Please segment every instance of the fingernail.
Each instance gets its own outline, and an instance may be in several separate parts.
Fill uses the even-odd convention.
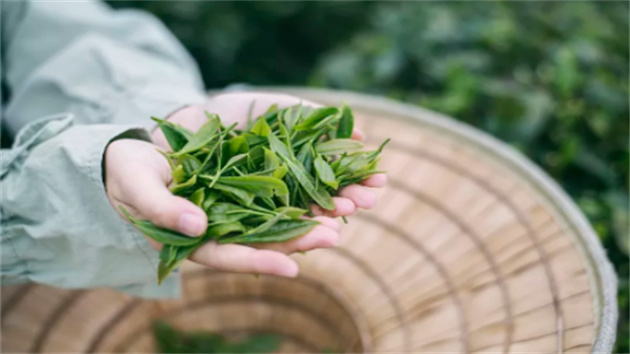
[[[179,231],[187,235],[192,236],[199,236],[203,232],[205,225],[205,221],[197,215],[189,213],[185,213],[180,216],[179,221],[179,226],[178,224]]]

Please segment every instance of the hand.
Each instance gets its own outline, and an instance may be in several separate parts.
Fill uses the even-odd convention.
[[[138,219],[149,220],[158,226],[175,230],[192,237],[197,237],[205,232],[207,225],[207,217],[204,211],[186,199],[172,194],[168,188],[171,181],[171,170],[165,158],[157,151],[158,147],[143,141],[123,139],[110,143],[105,154],[105,175],[107,194],[111,205],[120,213],[118,206],[121,205]],[[320,216],[313,218],[321,223],[305,236],[283,243],[266,244],[260,249],[234,244],[218,245],[214,242],[206,243],[193,253],[190,258],[193,261],[209,267],[229,271],[262,274],[271,274],[292,277],[298,274],[298,265],[287,255],[292,253],[333,246],[337,244],[339,239],[338,235],[339,225],[329,217]],[[147,237],[152,246],[159,250],[162,245]]]
[[[204,233],[207,225],[207,218],[204,212],[186,199],[172,195],[168,189],[171,179],[170,169],[164,157],[156,151],[156,146],[148,143],[130,140],[120,140],[109,145],[106,154],[106,182],[110,201],[115,208],[121,204],[135,217],[152,221],[156,225],[176,230],[194,237]],[[320,224],[305,236],[283,243],[263,244],[252,247],[234,244],[219,245],[213,242],[206,243],[191,255],[191,260],[209,267],[229,271],[278,275],[292,277],[298,274],[298,266],[288,255],[292,253],[334,246],[339,242],[339,223],[330,217],[352,215],[359,208],[369,209],[375,205],[376,198],[373,192],[365,187],[382,187],[386,182],[386,175],[375,175],[356,185],[347,186],[341,190],[338,197],[334,197],[336,209],[328,212],[315,205],[311,208]],[[219,95],[208,100],[205,104],[186,107],[171,115],[169,120],[196,132],[207,120],[204,111],[219,114],[225,123],[239,122],[239,129],[244,127],[251,104],[255,102],[252,112],[253,117],[260,116],[271,104],[278,104],[281,108],[300,103],[300,99],[292,96],[277,94],[245,93]],[[168,144],[158,128],[152,135],[154,143],[164,150],[169,150]],[[363,140],[363,134],[356,128],[352,138]],[[160,249],[161,245],[147,238],[156,249]],[[319,106],[313,102],[301,101],[304,105]]]

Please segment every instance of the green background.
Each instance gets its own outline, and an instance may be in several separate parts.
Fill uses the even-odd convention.
[[[339,88],[385,95],[445,113],[486,131],[513,145],[546,170],[573,198],[590,220],[601,239],[620,277],[619,305],[621,314],[616,352],[628,353],[628,173],[629,163],[628,142],[629,10],[627,2],[545,2],[523,3],[486,2],[205,2],[158,2],[112,1],[114,8],[133,7],[148,10],[162,19],[198,61],[208,88],[218,88],[235,83],[259,85],[291,85]]]

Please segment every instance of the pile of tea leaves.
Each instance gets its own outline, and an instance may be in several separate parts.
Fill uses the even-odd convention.
[[[252,335],[240,341],[232,341],[219,334],[202,331],[181,331],[162,321],[157,321],[153,323],[153,333],[156,346],[156,353],[172,353],[174,354],[187,353],[270,353],[275,351],[280,347],[283,337],[269,334],[258,334]]]
[[[247,127],[242,130],[235,129],[236,124],[225,126],[218,115],[205,112],[208,120],[196,133],[166,120],[154,118],[173,151],[164,154],[172,169],[173,184],[170,190],[175,194],[188,199],[203,209],[208,217],[208,228],[204,237],[191,237],[156,226],[149,221],[137,220],[121,208],[130,221],[149,237],[163,244],[158,271],[158,284],[195,250],[206,242],[213,240],[220,244],[232,243],[247,244],[270,242],[284,242],[305,234],[317,225],[317,221],[301,218],[308,212],[310,204],[314,203],[327,210],[335,209],[332,197],[339,188],[355,183],[381,171],[377,167],[385,141],[377,150],[363,151],[363,142],[351,139],[354,126],[353,112],[348,106],[315,108],[297,105],[282,109],[274,105],[266,113],[254,120],[248,119]]]

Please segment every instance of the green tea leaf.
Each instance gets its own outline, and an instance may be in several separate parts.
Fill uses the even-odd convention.
[[[276,135],[272,133],[268,135],[268,138],[270,145],[271,150],[279,156],[285,159],[289,159],[293,158],[293,154],[283,142],[275,136]]]
[[[288,190],[285,183],[280,179],[269,176],[253,176],[248,176],[223,177],[219,178],[219,183],[238,188],[251,192],[258,196],[265,197],[272,197],[275,195],[279,196],[288,195]]]
[[[241,353],[245,354],[258,353],[271,353],[277,351],[282,341],[282,337],[274,335],[263,334],[251,335],[239,341],[228,340],[221,335],[209,332],[199,332],[201,331],[188,332],[180,331],[161,321],[157,321],[153,323],[153,334],[155,341],[156,353],[163,353],[178,354],[187,353],[222,354]]]
[[[335,210],[335,205],[329,193],[322,189],[316,188],[314,179],[311,175],[307,173],[303,166],[298,163],[291,161],[286,161],[290,171],[296,179],[301,186],[303,187],[307,194],[311,196],[316,203],[323,208],[329,210]]]
[[[351,137],[353,132],[354,126],[354,118],[352,112],[349,107],[344,104],[341,110],[341,118],[338,124],[338,127],[336,133],[336,138],[342,139]]]
[[[291,137],[288,131],[282,122],[283,121],[278,121],[278,129],[283,140],[289,151],[293,151],[293,145],[292,147]]]
[[[238,166],[239,166],[244,163],[245,163],[248,156],[248,154],[244,153],[243,154],[239,154],[231,157],[223,167],[222,170],[228,170],[233,167]]]
[[[249,150],[249,145],[246,138],[243,136],[238,136],[229,140],[228,147],[228,152],[227,156],[232,157],[239,154],[244,154],[248,152]]]
[[[391,139],[388,138],[374,151],[368,155],[368,159],[371,161],[374,161],[382,152],[382,151],[386,145],[390,142]]]
[[[259,234],[264,232],[268,230],[273,226],[276,224],[285,217],[286,213],[290,211],[286,210],[281,212],[280,212],[276,215],[265,222],[250,230],[246,232],[243,236],[251,235],[254,234],[258,233]]]
[[[201,206],[205,198],[205,188],[203,187],[198,189],[190,196],[189,200],[198,206]]]
[[[292,219],[297,219],[302,216],[306,213],[308,212],[308,210],[290,206],[286,206],[278,208],[274,211],[279,212],[284,212],[286,216],[287,216]]]
[[[289,169],[287,165],[285,164],[283,164],[277,168],[272,172],[272,176],[276,178],[281,179],[289,172]]]
[[[303,165],[296,161],[283,143],[272,134],[268,136],[272,151],[276,152],[281,158],[285,160],[290,171],[297,181],[313,199],[318,204],[323,208],[329,210],[334,210],[335,206],[331,196],[326,192],[316,188],[314,179],[306,170]]]
[[[312,220],[281,220],[264,232],[223,238],[216,241],[221,244],[230,243],[247,243],[276,242],[284,242],[303,235],[310,231],[320,223]]]
[[[274,170],[278,167],[279,167],[281,163],[280,160],[275,153],[263,147],[264,151],[264,169],[267,170]]]
[[[177,194],[178,195],[190,190],[191,189],[196,185],[197,179],[197,175],[192,175],[192,177],[190,178],[185,182],[173,185],[170,189],[173,194]]]
[[[264,162],[264,148],[261,146],[257,146],[249,150],[247,161],[247,166],[250,168],[254,169],[258,169],[258,166]]]
[[[156,122],[157,122],[158,126],[164,135],[167,141],[173,152],[176,152],[183,148],[187,143],[189,139],[193,134],[189,130],[165,120],[154,117],[150,118]]]
[[[243,189],[238,188],[227,185],[220,183],[216,183],[212,188],[219,190],[225,194],[231,199],[240,204],[247,206],[251,206],[255,198],[255,194]]]
[[[166,262],[167,263],[174,261],[175,258],[177,254],[177,250],[176,247],[178,246],[167,245],[163,245],[163,246],[159,254],[159,259]]]
[[[160,243],[177,246],[185,246],[195,244],[199,242],[199,238],[190,237],[174,231],[156,226],[152,222],[145,220],[137,220],[130,215],[124,207],[119,206],[119,208],[128,220],[141,231],[145,235]]]
[[[195,157],[191,155],[187,154],[183,154],[177,158],[179,165],[180,163],[183,167],[184,173],[188,176],[190,176],[194,174],[200,168],[201,164],[201,162]]]
[[[292,131],[295,125],[300,123],[302,107],[301,105],[302,104],[290,107],[284,110],[282,118],[284,124],[289,132]]]
[[[243,224],[237,221],[232,222],[215,224],[209,225],[206,234],[207,237],[211,239],[215,239],[230,233],[239,232],[244,233],[246,230]]]
[[[204,200],[202,204],[202,207],[204,211],[208,212],[209,208],[218,200],[221,194],[217,191],[208,190],[206,193]]]
[[[179,267],[194,251],[202,245],[202,242],[196,244],[188,246],[167,246],[171,248],[170,255],[171,258],[168,261],[160,260],[158,267],[157,275],[158,279],[158,285],[162,283],[165,278],[175,269]]]
[[[199,129],[189,140],[186,144],[181,150],[174,154],[178,156],[184,154],[194,152],[209,144],[211,141],[219,136],[219,130],[221,126],[221,122],[219,117],[215,114],[210,114],[206,112],[207,118],[208,116],[208,121],[203,125]]]
[[[173,270],[177,268],[182,264],[184,260],[168,262],[161,260],[158,264],[157,275],[158,285],[162,285],[161,284],[168,276]]]
[[[267,139],[264,137],[249,133],[245,133],[241,136],[244,136],[247,142],[250,147],[250,149],[255,146],[257,146],[263,144],[267,142]]]
[[[254,125],[250,130],[251,133],[261,136],[266,137],[271,131],[271,129],[268,124],[266,120],[262,117],[261,117],[256,120],[256,122]]]
[[[207,211],[208,215],[208,219],[210,223],[228,223],[241,220],[247,217],[252,215],[256,215],[256,212],[249,210],[237,205],[232,203],[222,202],[215,202]]]
[[[173,168],[172,173],[173,181],[177,184],[184,182],[186,179],[186,172],[185,174],[183,165],[179,165],[174,169]]]
[[[318,143],[315,146],[316,152],[323,155],[340,155],[344,153],[349,153],[354,152],[360,150],[364,146],[362,142],[354,140],[348,139],[336,139]]]
[[[329,164],[323,159],[321,155],[318,155],[314,162],[314,166],[317,173],[319,179],[325,184],[334,189],[338,189],[339,183],[336,179],[333,171]]]
[[[313,160],[312,145],[308,144],[304,144],[298,153],[296,157],[299,163],[300,162],[305,169],[310,175],[312,173],[313,165]]]
[[[307,115],[304,119],[300,124],[294,126],[294,130],[299,131],[316,128],[321,125],[325,119],[333,116],[339,113],[339,110],[335,107],[322,107],[314,109],[308,116]]]

